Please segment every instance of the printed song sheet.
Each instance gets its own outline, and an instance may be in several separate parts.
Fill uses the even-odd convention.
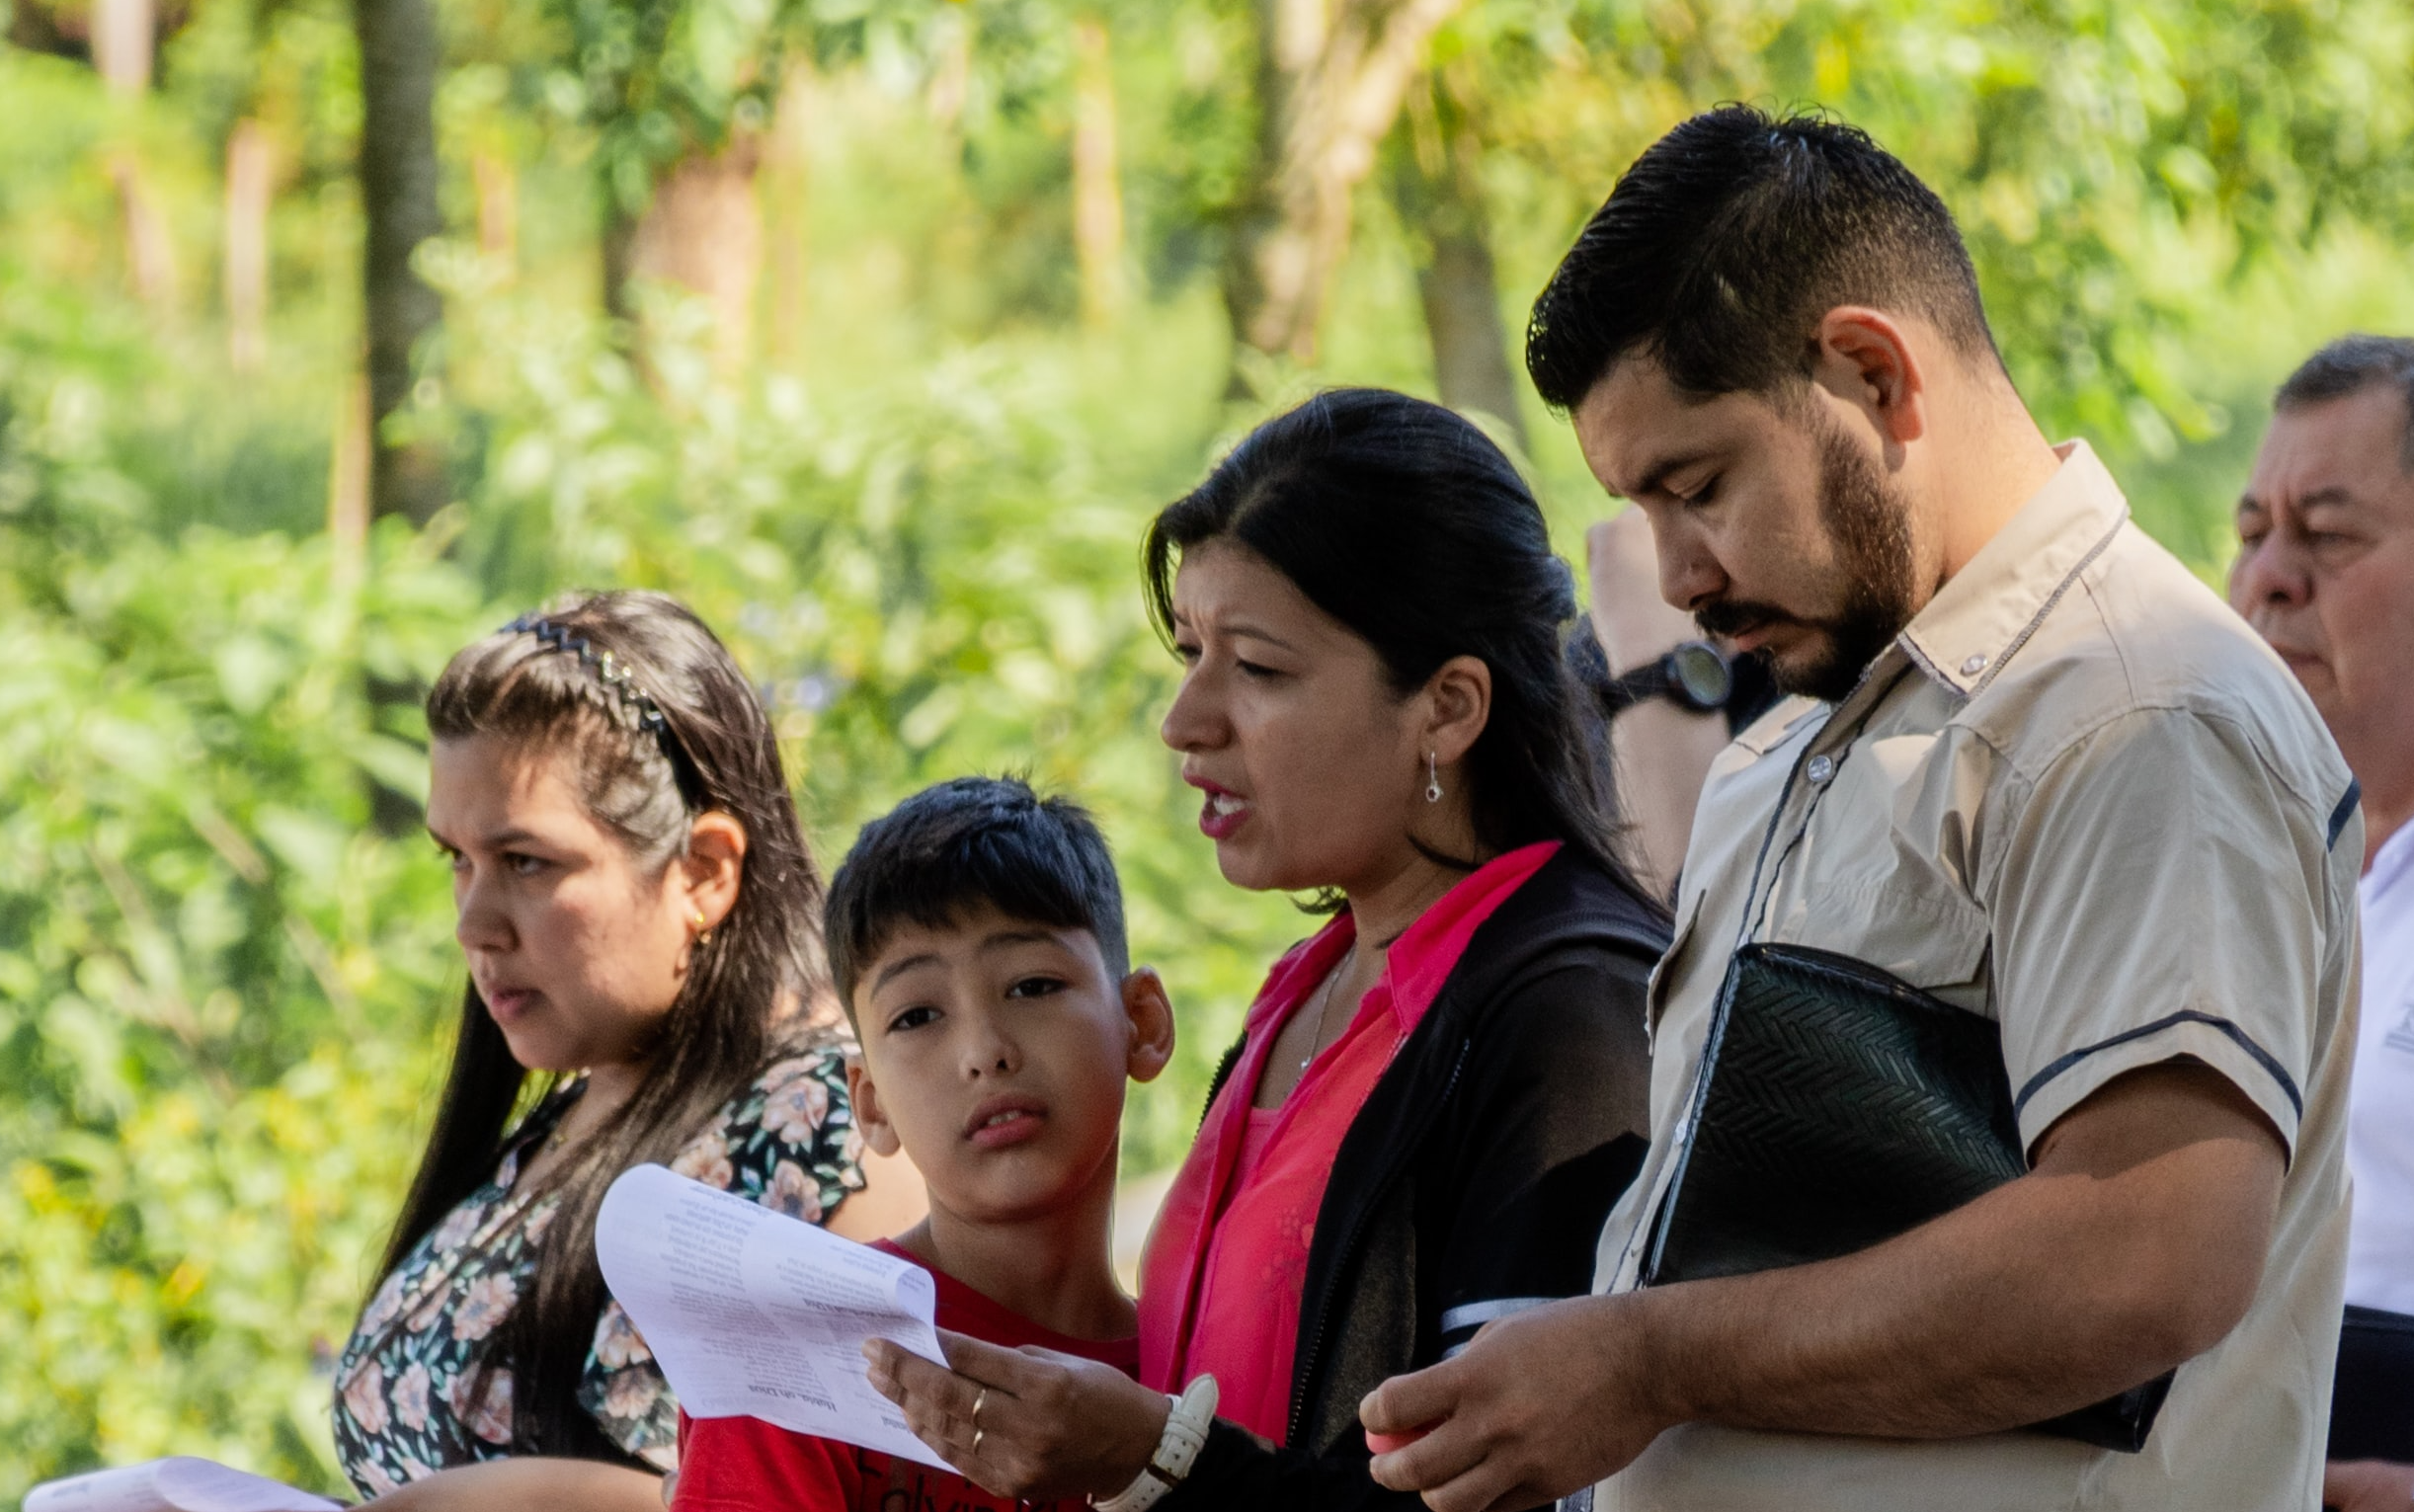
[[[38,1485],[24,1499],[22,1512],[340,1512],[341,1503],[198,1457],[174,1457],[121,1468],[95,1472]]]
[[[834,1439],[935,1467],[945,1463],[911,1432],[899,1410],[870,1386],[860,1346],[876,1336],[943,1364],[934,1325],[935,1287],[927,1271],[653,1164],[625,1171],[609,1188],[598,1214],[596,1249],[606,1284],[645,1339],[684,1409],[695,1417],[750,1415],[798,1432]]]

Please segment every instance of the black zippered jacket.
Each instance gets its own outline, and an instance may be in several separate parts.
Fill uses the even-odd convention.
[[[1376,1084],[1342,1140],[1310,1244],[1285,1448],[1219,1419],[1184,1483],[1160,1502],[1165,1511],[1422,1508],[1419,1499],[1376,1486],[1357,1413],[1361,1397],[1389,1377],[1437,1363],[1488,1321],[1536,1303],[1589,1292],[1598,1237],[1611,1206],[1640,1168],[1650,1122],[1645,985],[1669,936],[1658,915],[1592,862],[1564,847],[1480,926],[1435,1000]],[[1237,1057],[1228,1054],[1211,1104]]]

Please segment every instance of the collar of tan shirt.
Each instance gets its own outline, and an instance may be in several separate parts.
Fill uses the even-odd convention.
[[[2063,463],[2004,526],[1946,583],[1865,674],[1853,692],[1839,703],[1811,748],[1812,754],[1848,745],[1869,712],[1886,697],[1907,663],[1959,698],[1974,696],[2003,671],[2091,561],[2107,547],[2129,517],[2127,500],[2087,442],[2073,439],[2053,448]],[[1773,731],[1787,729],[1821,705],[1800,697],[1783,703],[1765,723]]]

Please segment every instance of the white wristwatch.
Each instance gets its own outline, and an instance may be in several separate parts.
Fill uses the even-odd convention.
[[[1218,1387],[1212,1375],[1201,1375],[1178,1396],[1168,1396],[1171,1408],[1159,1444],[1149,1464],[1121,1492],[1104,1500],[1091,1499],[1096,1512],[1143,1512],[1185,1480],[1205,1443],[1219,1399]]]

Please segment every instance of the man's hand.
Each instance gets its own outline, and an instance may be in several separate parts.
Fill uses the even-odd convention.
[[[1391,1379],[1363,1399],[1360,1420],[1373,1433],[1406,1434],[1430,1423],[1434,1427],[1413,1443],[1373,1459],[1373,1478],[1390,1489],[1420,1492],[1433,1512],[1509,1512],[1534,1507],[1603,1478],[1633,1461],[1673,1418],[1654,1398],[1639,1298],[1630,1295],[1580,1298],[1536,1308],[1488,1324],[1460,1356],[1415,1374]]]
[[[2377,1461],[2333,1462],[2325,1466],[2322,1493],[2322,1506],[2342,1512],[2405,1512],[2414,1505],[2414,1466]]]
[[[1375,1479],[1395,1489],[1421,1491],[1435,1512],[1503,1512],[1536,1505],[1625,1468],[1668,1425],[1699,1420],[1747,1429],[1905,1438],[1956,1438],[2030,1425],[2148,1380],[2218,1342],[2249,1307],[2258,1282],[2286,1163],[2278,1133],[2233,1084],[2203,1066],[2171,1062],[2115,1078],[2047,1132],[2031,1173],[1905,1234],[1843,1259],[1544,1306],[1489,1325],[1457,1360],[1388,1382],[1361,1404],[1366,1427],[1395,1435],[1433,1425],[1416,1443],[1374,1459]]]

